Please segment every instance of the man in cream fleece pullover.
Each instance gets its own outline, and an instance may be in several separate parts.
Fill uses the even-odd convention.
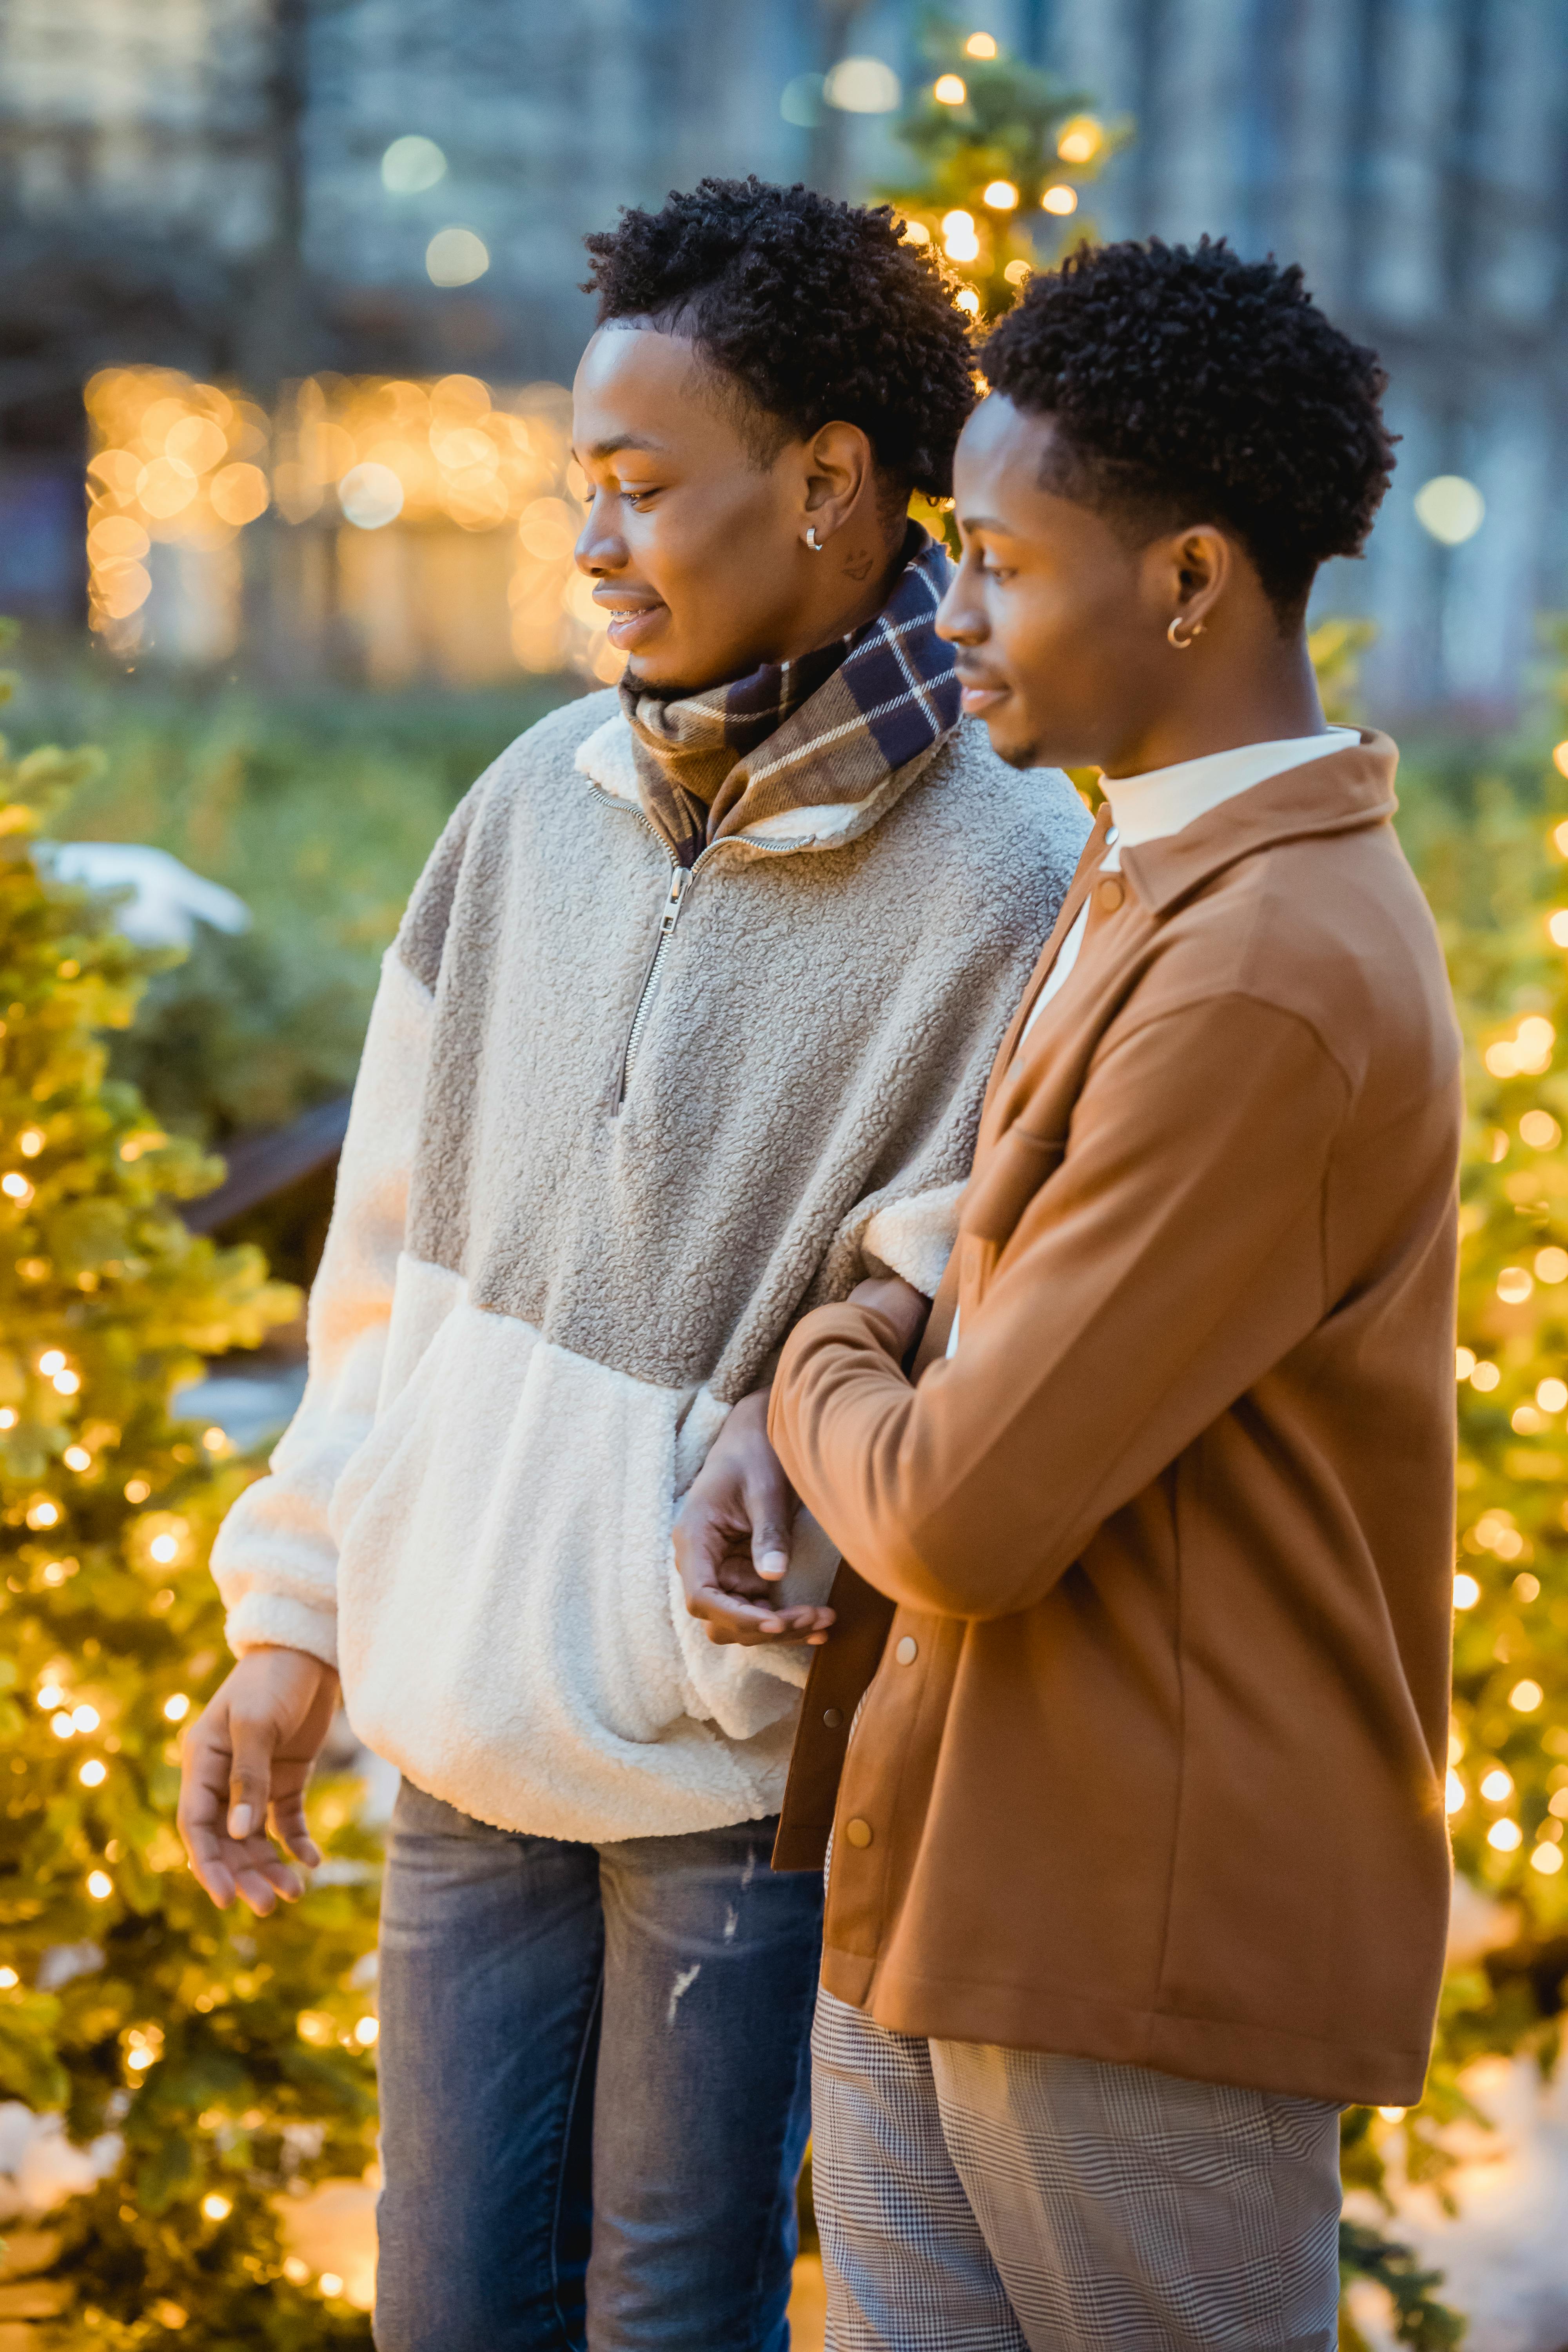
[[[882,215],[750,183],[705,184],[591,241],[601,315],[575,385],[575,447],[592,498],[577,555],[630,662],[622,688],[559,710],[505,752],[455,814],[413,898],[377,998],[310,1321],[310,1386],[271,1468],[230,1514],[213,1555],[239,1662],[188,1740],[182,1828],[203,1884],[264,1914],[299,1886],[266,1832],[309,1866],[302,1790],[341,1687],[358,1731],[403,1770],[384,1895],[380,2032],[384,2168],[377,2344],[389,2352],[529,2352],[545,2346],[773,2352],[784,2344],[820,1919],[820,1885],[767,1866],[810,1644],[826,1630],[827,1543],[777,1611],[792,1640],[763,1651],[714,1648],[681,1604],[669,1549],[672,1513],[735,1400],[754,1389],[799,1315],[883,1268],[933,1291],[946,1257],[990,1059],[1077,861],[1088,819],[1059,774],[1016,775],[960,718],[952,656],[932,627],[950,568],[905,513],[912,488],[941,496],[972,391],[969,347],[936,271]]]

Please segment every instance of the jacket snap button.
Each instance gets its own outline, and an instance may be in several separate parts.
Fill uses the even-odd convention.
[[[873,1839],[873,1832],[870,1825],[860,1817],[853,1817],[847,1822],[845,1833],[848,1842],[852,1846],[862,1849],[869,1846]]]
[[[1108,877],[1098,886],[1098,894],[1101,906],[1109,912],[1113,912],[1122,905],[1125,894],[1123,885],[1113,877]]]
[[[830,1729],[837,1729],[842,1725],[843,1719],[842,1710],[835,1706],[830,1706],[825,1710],[823,1717],[824,1724]]]
[[[905,1636],[898,1643],[895,1652],[896,1660],[901,1666],[912,1664],[918,1655],[918,1643],[915,1639],[910,1636]]]

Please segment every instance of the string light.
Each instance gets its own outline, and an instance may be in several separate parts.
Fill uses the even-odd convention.
[[[1514,1784],[1509,1772],[1502,1766],[1495,1766],[1489,1771],[1480,1783],[1481,1794],[1491,1802],[1503,1802],[1512,1792]]]
[[[201,2202],[201,2210],[205,2217],[211,2221],[219,2222],[226,2219],[233,2210],[232,2200],[219,2192],[214,2191],[205,2195]]]
[[[361,2018],[354,2027],[354,2037],[361,2046],[368,2048],[376,2042],[379,2032],[379,2021],[375,2017],[368,2015]]]
[[[1462,1571],[1455,1575],[1453,1588],[1453,1604],[1456,1610],[1467,1610],[1474,1606],[1480,1598],[1480,1588],[1477,1580],[1468,1573]]]
[[[1543,1874],[1554,1874],[1563,1867],[1563,1858],[1561,1847],[1557,1843],[1544,1843],[1536,1846],[1531,1855],[1531,1867]]]
[[[113,1882],[106,1873],[97,1869],[89,1874],[86,1884],[88,1893],[95,1900],[105,1900],[113,1893]]]
[[[1015,209],[1019,202],[1019,190],[1011,181],[999,178],[987,184],[984,191],[983,201],[991,209],[1004,211]]]
[[[939,77],[933,84],[932,94],[938,103],[952,107],[963,106],[967,100],[967,88],[963,79],[955,73],[947,73]]]
[[[1527,1678],[1515,1685],[1510,1695],[1510,1705],[1516,1712],[1528,1713],[1535,1711],[1542,1704],[1544,1695],[1542,1685],[1532,1679]]]
[[[1494,1849],[1502,1853],[1511,1853],[1522,1844],[1522,1832],[1511,1819],[1504,1818],[1493,1822],[1488,1832],[1488,1843]]]
[[[83,1785],[91,1788],[102,1785],[107,1777],[107,1767],[100,1759],[89,1759],[80,1768],[79,1779]]]
[[[1457,1772],[1450,1769],[1447,1774],[1446,1786],[1446,1811],[1450,1816],[1461,1810],[1467,1801],[1467,1794],[1462,1781]]]
[[[1078,164],[1087,163],[1095,158],[1104,142],[1104,129],[1096,118],[1086,114],[1072,118],[1064,127],[1058,139],[1057,152],[1061,161]]]
[[[189,1714],[192,1703],[188,1696],[183,1693],[174,1693],[164,1701],[163,1711],[165,1718],[175,1723],[183,1721]]]
[[[1040,199],[1041,208],[1052,215],[1068,216],[1078,209],[1079,198],[1077,190],[1061,183],[1046,187]]]
[[[974,32],[965,41],[965,53],[972,58],[984,60],[994,59],[997,55],[997,43],[990,34],[984,32]]]

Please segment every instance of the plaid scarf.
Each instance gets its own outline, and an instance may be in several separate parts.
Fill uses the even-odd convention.
[[[622,684],[619,698],[630,726],[642,808],[683,866],[690,866],[705,845],[766,818],[797,809],[863,802],[891,774],[954,729],[961,711],[953,650],[934,633],[934,614],[952,573],[945,550],[911,523],[902,570],[883,612],[863,628],[794,662],[763,665],[748,677],[676,700]]]

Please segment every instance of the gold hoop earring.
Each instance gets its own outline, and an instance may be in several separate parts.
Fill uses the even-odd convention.
[[[1178,635],[1182,615],[1173,616],[1167,628],[1167,640],[1175,650],[1188,650],[1196,637],[1204,633],[1205,624],[1200,621],[1185,637]]]
[[[818,539],[816,527],[815,524],[809,527],[805,534],[805,543],[813,551],[819,552],[824,551],[822,543]]]

